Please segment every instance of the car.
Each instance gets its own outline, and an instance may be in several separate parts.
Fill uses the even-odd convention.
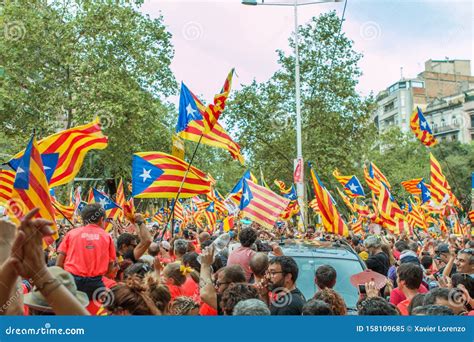
[[[357,310],[356,305],[359,298],[358,289],[350,283],[350,277],[355,274],[361,272],[367,268],[364,262],[354,250],[347,244],[339,242],[297,241],[293,241],[279,244],[282,250],[284,255],[292,257],[298,265],[299,271],[297,282],[297,286],[304,295],[307,300],[310,300],[318,290],[314,280],[316,270],[319,266],[327,264],[335,268],[337,273],[337,279],[335,289],[344,299],[348,310],[348,314],[356,314]]]

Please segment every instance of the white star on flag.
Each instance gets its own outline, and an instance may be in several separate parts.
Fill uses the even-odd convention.
[[[20,167],[18,167],[16,171],[16,173],[24,173],[25,171]]]
[[[149,178],[151,178],[150,173],[151,173],[151,169],[149,170],[145,170],[147,169],[143,168],[143,173],[138,177],[142,177],[143,178],[143,182],[144,182]]]
[[[243,194],[244,200],[245,202],[249,200],[249,192],[247,191],[244,193]]]
[[[105,198],[101,198],[99,201],[102,206],[104,207],[109,203],[107,199]]]
[[[427,123],[426,121],[421,121],[420,123],[420,127],[421,126],[424,128],[422,129],[426,129]]]
[[[354,193],[357,191],[358,187],[358,186],[352,183],[353,184],[351,184],[348,186],[350,190]]]
[[[190,102],[186,108],[187,114],[190,115],[194,115],[194,112],[196,112],[196,110],[192,108],[191,104],[190,105]]]

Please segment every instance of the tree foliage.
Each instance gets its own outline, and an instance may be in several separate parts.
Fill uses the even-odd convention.
[[[334,11],[314,18],[307,24],[299,28],[299,48],[301,91],[302,125],[302,146],[305,159],[314,162],[317,169],[322,175],[330,175],[336,167],[351,172],[360,166],[361,152],[373,136],[373,125],[368,121],[373,102],[371,98],[362,98],[356,91],[355,87],[361,72],[357,65],[362,56],[353,50],[352,43],[343,33],[339,34],[340,20]],[[266,82],[259,84],[255,81],[236,93],[227,114],[229,121],[236,131],[240,141],[254,168],[262,167],[265,174],[271,175],[272,180],[276,178],[291,181],[294,159],[296,155],[295,108],[295,56],[279,50],[278,55],[279,70]],[[289,46],[294,49],[295,40],[290,37]]]
[[[15,142],[24,141],[16,150],[25,145],[34,128],[40,138],[56,131],[90,121],[97,116],[101,119],[105,134],[109,136],[109,145],[106,150],[92,152],[90,158],[81,171],[82,175],[111,177],[130,173],[131,153],[142,150],[169,150],[170,133],[167,128],[170,109],[164,103],[164,97],[176,92],[176,82],[169,67],[174,53],[169,34],[162,22],[162,18],[152,19],[140,13],[137,6],[124,2],[66,1],[51,1],[47,2],[6,2],[2,9],[5,31],[0,48],[0,57],[4,71],[0,90],[1,108],[0,122],[4,134]]]

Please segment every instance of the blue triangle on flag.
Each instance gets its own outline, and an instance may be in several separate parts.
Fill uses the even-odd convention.
[[[96,189],[95,188],[93,189],[94,201],[97,203],[101,204],[106,211],[115,208],[119,208],[119,206],[108,197],[100,192]]]
[[[240,205],[240,210],[242,210],[249,205],[253,197],[252,193],[246,179],[243,179],[242,186],[242,195]]]
[[[349,190],[355,195],[361,196],[365,196],[365,194],[362,186],[360,182],[357,178],[358,177],[354,176],[346,183],[345,188]]]
[[[206,209],[206,211],[211,212],[215,212],[215,209],[214,202],[211,202]]]
[[[198,108],[195,100],[191,92],[184,83],[181,83],[181,87],[179,107],[179,115],[176,130],[176,134],[186,129],[190,122],[196,120],[204,120]]]
[[[132,196],[135,196],[141,193],[145,190],[165,172],[161,169],[142,158],[134,154],[132,162]]]

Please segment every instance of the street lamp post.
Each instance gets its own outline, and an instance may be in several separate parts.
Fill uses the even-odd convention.
[[[298,6],[315,4],[333,2],[340,2],[344,0],[320,0],[302,3],[298,3],[298,0],[294,0],[293,3],[289,2],[275,2],[265,3],[265,0],[260,0],[260,3],[255,0],[243,0],[242,4],[247,5],[286,6],[290,6],[294,7],[294,19],[295,41],[295,46],[294,50],[295,56],[295,96],[296,134],[297,156],[295,162],[295,169],[299,166],[300,176],[295,181],[298,198],[298,202],[301,209],[303,219],[306,223],[307,211],[305,199],[304,174],[303,169],[302,138],[301,109],[300,80],[299,46],[298,21]]]

